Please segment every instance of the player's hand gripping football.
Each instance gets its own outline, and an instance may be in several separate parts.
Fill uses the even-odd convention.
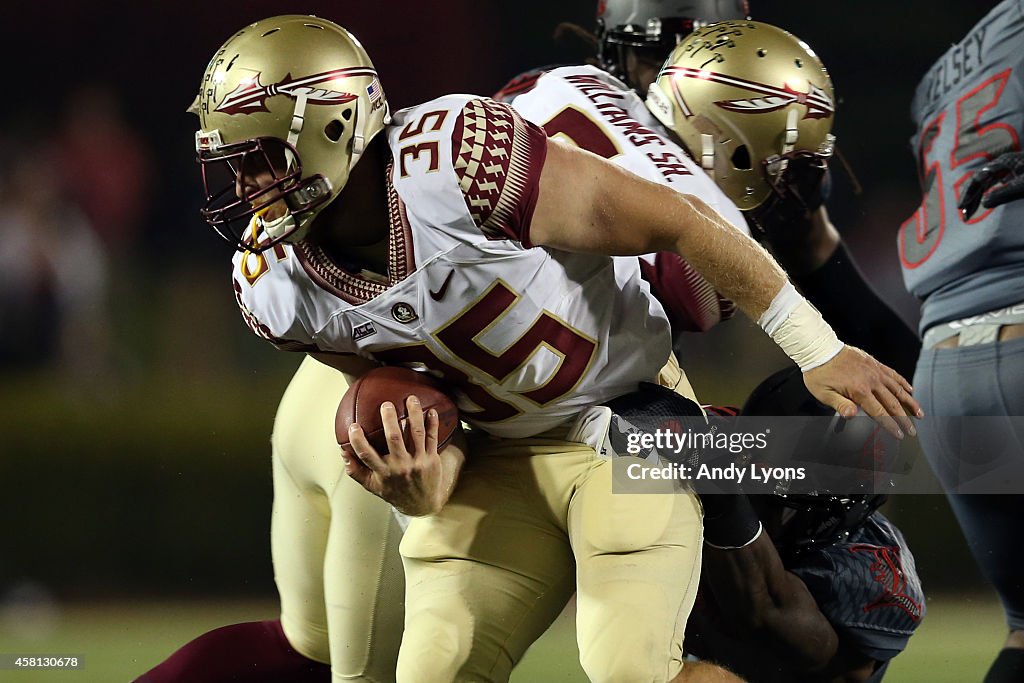
[[[381,403],[380,412],[389,450],[387,454],[381,455],[370,444],[358,423],[349,428],[350,449],[343,452],[346,473],[368,491],[388,502],[401,512],[411,516],[429,515],[440,511],[449,498],[464,460],[464,454],[458,434],[438,452],[439,416],[432,408],[425,416],[418,397],[409,396],[406,401],[408,418],[404,435],[394,404],[387,402]]]
[[[1024,196],[1024,152],[1008,152],[986,163],[981,170],[973,175],[958,204],[964,218],[970,219],[981,205],[989,209]]]
[[[831,361],[804,373],[804,382],[811,394],[821,402],[832,407],[842,416],[848,418],[856,415],[858,405],[896,438],[902,439],[905,432],[916,436],[916,430],[909,416],[922,417],[924,412],[912,395],[912,386],[894,370],[880,363],[871,356],[855,347],[845,346]]]

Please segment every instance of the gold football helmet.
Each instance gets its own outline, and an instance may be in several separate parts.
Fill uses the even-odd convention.
[[[201,214],[219,234],[240,249],[259,252],[282,241],[295,242],[305,237],[315,216],[338,195],[368,144],[390,121],[388,105],[376,72],[365,50],[349,32],[332,22],[310,16],[286,15],[255,22],[236,33],[215,53],[204,74],[200,92],[189,111],[198,114],[201,126],[196,135],[196,152],[202,171],[206,200]]]
[[[648,93],[647,105],[654,115],[676,134],[718,185],[743,212],[759,208],[771,197],[781,197],[785,191],[783,179],[788,164],[795,159],[824,166],[833,153],[834,94],[829,74],[809,46],[789,33],[766,23],[747,21],[725,21],[699,29],[682,40],[669,57]]]

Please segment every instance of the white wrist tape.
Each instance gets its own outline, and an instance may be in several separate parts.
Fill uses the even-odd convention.
[[[818,311],[787,281],[757,322],[761,327],[800,368],[802,372],[806,372],[827,362],[837,355],[844,345]]]

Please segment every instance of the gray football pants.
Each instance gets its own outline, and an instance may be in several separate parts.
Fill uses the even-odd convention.
[[[1024,629],[1024,531],[1024,477],[1012,476],[1008,479],[1019,493],[996,495],[963,492],[987,489],[983,473],[997,460],[1014,462],[1024,471],[1024,432],[1018,422],[1024,423],[1024,338],[1007,341],[945,349],[929,349],[921,351],[914,379],[915,395],[928,417],[920,425],[920,439],[926,456],[943,485],[975,560],[999,594],[1011,629]],[[994,416],[977,420],[942,419],[949,416]],[[997,417],[1023,416],[1013,421],[998,421]]]

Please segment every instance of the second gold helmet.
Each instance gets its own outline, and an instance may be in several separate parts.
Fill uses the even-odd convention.
[[[790,160],[800,156],[811,156],[824,163],[833,152],[834,95],[831,80],[821,61],[807,44],[785,31],[765,23],[745,20],[720,22],[700,29],[683,39],[668,58],[647,97],[647,105],[654,115],[674,132],[715,181],[743,212],[759,208],[774,194]]]

